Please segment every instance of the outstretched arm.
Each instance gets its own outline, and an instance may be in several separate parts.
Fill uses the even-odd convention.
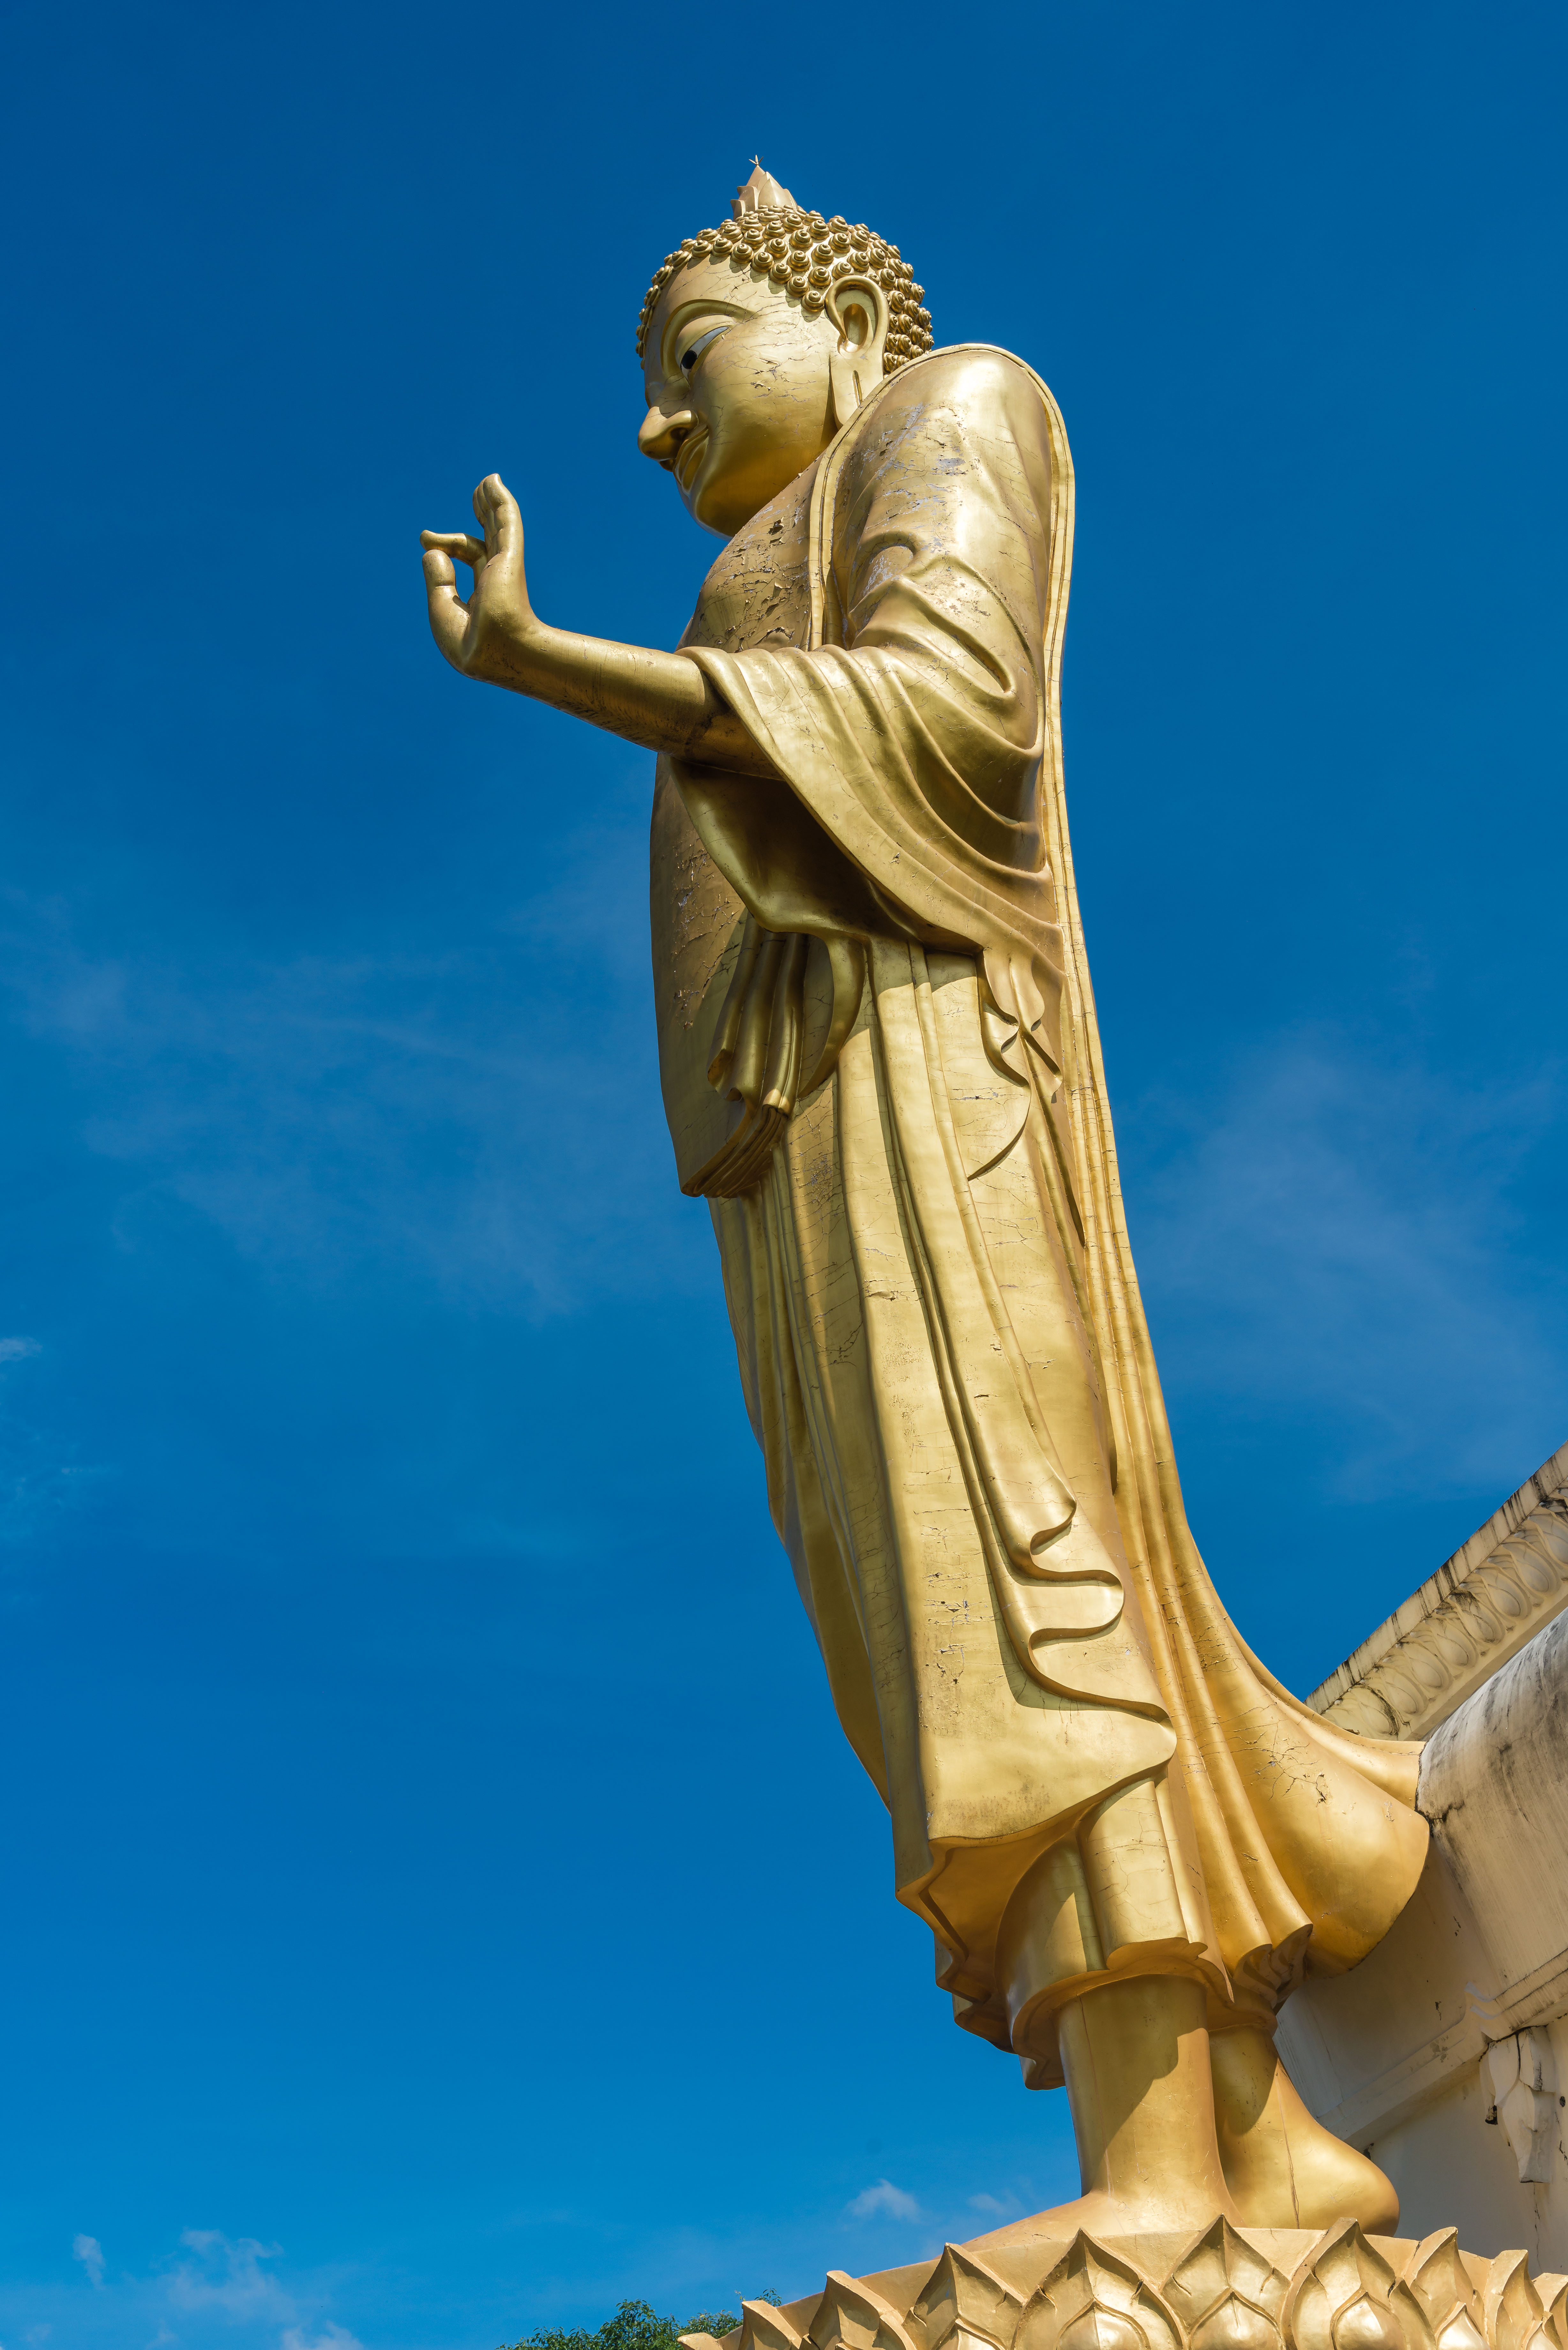
[[[777,772],[699,667],[683,655],[635,647],[553,629],[534,616],[526,589],[520,512],[498,475],[491,474],[476,489],[472,505],[484,535],[421,533],[431,632],[447,660],[462,673],[528,695],[646,747],[736,773],[770,776]],[[471,566],[474,589],[465,604],[456,594],[454,560]]]

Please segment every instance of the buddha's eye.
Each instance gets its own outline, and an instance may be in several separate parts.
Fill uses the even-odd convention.
[[[697,362],[709,348],[726,329],[723,325],[710,329],[699,336],[680,352],[679,365],[683,374],[689,377]]]

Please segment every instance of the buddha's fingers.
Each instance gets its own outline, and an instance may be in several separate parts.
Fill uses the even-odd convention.
[[[523,544],[522,516],[516,502],[497,473],[486,476],[474,491],[474,512],[485,533],[485,544],[492,556],[520,556]]]
[[[472,567],[477,579],[488,556],[484,543],[467,533],[440,533],[426,530],[421,533],[421,543],[424,548],[441,552],[454,560],[463,562]]]
[[[451,556],[441,546],[428,547],[422,559],[431,630],[440,649],[452,665],[461,669],[469,627],[468,608],[456,594],[455,574]]]

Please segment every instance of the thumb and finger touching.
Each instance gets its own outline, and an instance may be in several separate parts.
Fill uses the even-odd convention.
[[[498,474],[492,473],[473,491],[473,514],[485,536],[481,539],[467,532],[450,533],[423,531],[421,535],[431,626],[441,651],[460,668],[471,625],[470,606],[458,596],[454,564],[460,562],[471,567],[477,591],[487,564],[500,556],[514,559],[522,553],[522,525],[519,508]]]
[[[476,589],[488,556],[484,543],[467,532],[448,533],[425,530],[421,535],[431,626],[440,647],[448,659],[459,664],[470,621],[468,604],[458,595],[454,565],[460,561],[472,568]]]
[[[451,556],[441,547],[428,548],[422,559],[431,630],[442,653],[459,666],[469,625],[469,610],[457,594],[453,565]]]
[[[467,564],[474,570],[476,578],[487,558],[485,544],[468,533],[460,532],[451,533],[426,531],[421,533],[421,544],[427,551],[435,550],[456,561]]]

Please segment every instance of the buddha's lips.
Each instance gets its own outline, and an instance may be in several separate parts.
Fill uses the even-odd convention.
[[[707,428],[696,425],[683,439],[673,460],[672,469],[679,486],[683,492],[689,487],[709,439]]]

